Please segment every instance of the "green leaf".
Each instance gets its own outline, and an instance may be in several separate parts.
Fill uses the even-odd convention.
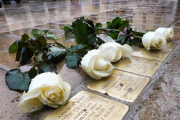
[[[98,28],[102,27],[102,24],[100,23],[96,23],[96,26],[94,27],[100,27]]]
[[[86,47],[86,45],[84,44],[78,44],[77,46],[78,50],[83,49],[87,48]]]
[[[88,18],[84,20],[86,24],[88,29],[88,33],[91,34],[95,32],[94,30],[96,30],[92,28],[94,28],[94,24],[92,20],[89,20]]]
[[[52,57],[49,58],[47,54],[47,53],[44,52],[42,56],[43,61],[45,61],[45,62]]]
[[[76,53],[79,55],[77,56],[84,57],[87,53],[87,51],[83,49],[78,50]]]
[[[70,49],[70,50],[74,52],[79,50],[82,49],[86,49],[86,45],[84,44],[80,44],[76,45],[72,45]]]
[[[46,34],[50,31],[48,30],[43,30],[43,33]]]
[[[127,35],[121,35],[116,41],[116,42],[121,43],[121,44],[125,42],[126,36]]]
[[[29,44],[30,42],[31,46],[37,46],[35,47],[40,46],[42,45],[36,40],[31,39],[30,41],[29,39]]]
[[[121,26],[117,29],[121,30],[119,29],[127,27],[129,26],[129,21],[125,20],[126,21],[122,21]]]
[[[44,36],[41,36],[37,38],[37,40],[42,46],[43,47],[47,46],[46,45],[46,40]]]
[[[64,25],[66,26],[62,29],[67,30],[73,30],[72,25]]]
[[[30,36],[27,34],[23,34],[21,38],[21,42],[24,42],[30,39]]]
[[[36,71],[35,66],[33,67],[29,70],[28,76],[29,74],[30,79],[33,79],[37,74],[37,69]]]
[[[72,31],[70,30],[65,30],[65,38],[68,39],[73,35]]]
[[[80,56],[84,56],[86,53],[87,55],[86,46],[85,44],[79,44],[77,45],[72,45],[70,49],[72,51]]]
[[[68,52],[64,49],[62,49],[54,46],[50,48],[50,52],[47,53],[48,56],[51,55],[51,58],[54,63],[57,63],[64,59],[67,53]]]
[[[36,48],[35,46],[27,46],[27,48],[29,48],[32,52],[37,49]]]
[[[31,81],[29,75],[28,77],[28,73],[21,73],[20,70],[16,69],[14,69],[9,71],[8,71],[5,76],[5,80],[8,87],[13,90],[18,91],[27,91],[29,87],[29,85]]]
[[[108,21],[107,23],[106,21],[106,23],[108,27],[113,25],[112,24],[112,23]]]
[[[69,52],[65,58],[66,64],[68,68],[70,68],[75,69],[79,67],[80,61],[81,60],[78,56],[78,54],[70,53]]]
[[[26,64],[32,57],[33,56],[33,52],[29,49],[25,47],[20,48],[22,49],[18,49],[18,51],[16,55],[16,61],[21,61],[22,64]]]
[[[87,25],[81,21],[79,20],[78,20],[74,22],[73,23],[75,27],[74,28],[76,38],[76,42],[79,44],[83,43],[87,43],[86,42],[88,34],[88,32]]]
[[[119,32],[114,32],[110,34],[110,37],[114,39],[117,39],[118,35]]]
[[[50,72],[51,72],[55,70],[56,70],[56,68],[53,64],[49,64],[42,61],[40,61],[37,66],[39,71],[39,73]]]
[[[65,38],[67,39],[71,37],[74,38],[74,35],[72,25],[65,25],[65,27],[63,28],[65,32]]]
[[[57,40],[57,39],[53,33],[49,32],[46,34],[47,37],[52,39]]]
[[[117,17],[112,20],[112,24],[115,26],[119,25],[120,21],[121,23],[121,18]]]
[[[85,22],[86,22],[92,27],[94,27],[94,24],[92,20],[86,19],[85,18]]]
[[[89,34],[87,38],[87,44],[90,46],[94,46],[94,45],[96,41],[96,34]]]
[[[39,29],[33,29],[31,33],[35,38],[37,38],[41,36],[41,33]]]
[[[43,62],[39,62],[38,65],[38,69],[40,73],[49,72],[51,72],[51,68],[48,66],[49,65]]]
[[[14,42],[9,48],[9,53],[14,53],[18,51],[18,45],[20,41],[18,40]]]

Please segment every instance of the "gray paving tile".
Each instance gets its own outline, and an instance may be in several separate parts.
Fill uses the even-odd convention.
[[[3,35],[0,35],[0,51],[7,50],[8,50],[8,49],[13,42],[19,39],[15,38],[14,38]]]

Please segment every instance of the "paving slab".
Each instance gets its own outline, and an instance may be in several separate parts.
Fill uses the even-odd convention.
[[[12,69],[18,68],[19,64],[19,62],[15,61],[16,57],[16,53],[10,53],[6,50],[7,51],[0,52],[0,69],[2,69],[6,71],[8,71]]]
[[[158,60],[154,60],[141,57],[132,56],[129,58],[124,58],[122,59],[118,62],[114,64],[113,64],[116,69],[122,70],[127,72],[134,73],[146,76],[150,76],[150,77],[154,75],[154,74],[162,63],[162,62]]]
[[[74,19],[83,15],[87,18],[94,20],[96,22],[103,22],[104,26],[106,21],[109,21],[118,16],[129,20],[131,24],[136,25],[138,30],[142,31],[151,29],[154,30],[159,27],[166,27],[170,26],[175,28],[174,31],[175,35],[174,40],[180,40],[179,30],[179,23],[178,19],[180,18],[180,6],[179,1],[161,1],[159,0],[155,1],[151,0],[147,1],[141,0],[134,1],[118,0],[112,0],[108,1],[100,0],[95,0],[76,1],[70,2],[70,0],[65,1],[49,2],[39,2],[24,4],[3,6],[0,13],[0,27],[3,28],[0,32],[7,36],[1,36],[0,43],[0,68],[4,70],[0,72],[0,93],[3,93],[0,97],[0,106],[3,106],[0,110],[0,119],[5,120],[42,120],[56,109],[45,107],[40,111],[28,114],[22,113],[17,107],[19,101],[22,94],[21,92],[16,92],[12,91],[6,86],[4,78],[5,74],[3,71],[7,71],[18,67],[18,62],[15,62],[15,54],[9,54],[7,50],[8,48],[16,39],[11,36],[20,38],[22,34],[26,32],[30,34],[32,28],[49,29],[58,37],[58,41],[61,42],[69,47],[75,43],[74,39],[72,39],[65,41],[62,29],[60,30],[61,25],[71,24]],[[123,120],[132,120],[163,119],[176,120],[180,119],[179,114],[180,81],[179,83],[180,75],[180,55],[179,57],[180,49],[180,43],[177,41],[178,45],[168,43],[167,49],[172,49],[172,51],[166,59],[162,63],[153,76],[150,75],[150,80],[146,87],[141,90],[139,95],[134,102],[130,102],[116,98],[104,93],[100,93],[96,91],[92,90],[87,87],[93,80],[80,68],[76,70],[68,69],[64,63],[65,62],[58,63],[58,73],[62,76],[64,80],[71,84],[72,88],[71,98],[78,93],[84,90],[129,106],[129,111]],[[174,21],[178,22],[172,25]]]
[[[149,78],[124,72],[117,70],[113,70],[112,74],[109,77],[103,78],[100,80],[95,80],[88,85],[87,87],[90,89],[97,91],[101,93],[104,93],[116,98],[129,102],[134,102],[139,95],[143,90],[148,83],[149,82]]]
[[[18,40],[18,38],[14,38],[3,35],[0,35],[0,51],[7,50],[8,50],[8,49],[14,41]]]
[[[58,109],[48,116],[45,120],[50,120],[54,119],[58,120],[67,119],[100,119],[104,120],[104,119],[108,120],[115,119],[123,119],[123,118],[128,111],[129,107],[125,105],[109,99],[104,98],[98,95],[85,91],[81,91],[71,98],[66,105]],[[116,111],[119,111],[119,114],[116,114]]]
[[[8,32],[3,33],[1,34],[13,37],[20,37],[24,34],[26,34],[24,33],[31,35],[29,36],[33,38],[33,35],[31,33],[34,28],[26,28],[24,29],[16,30]],[[51,30],[51,33],[52,31],[55,36],[60,35],[64,33],[64,31],[60,30]],[[44,30],[49,30],[47,29],[40,28],[39,30],[43,31]]]

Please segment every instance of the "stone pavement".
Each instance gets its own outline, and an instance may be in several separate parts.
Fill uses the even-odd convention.
[[[16,40],[20,38],[23,33],[27,33],[30,34],[32,29],[36,28],[44,30],[48,29],[55,34],[62,43],[70,47],[74,42],[65,41],[64,33],[61,27],[74,21],[76,17],[83,16],[97,22],[101,22],[105,25],[106,21],[109,21],[118,16],[125,19],[128,19],[132,25],[136,25],[138,30],[144,31],[152,29],[153,30],[159,27],[174,27],[174,40],[177,40],[178,44],[172,51],[165,61],[164,61],[156,72],[154,76],[150,77],[150,82],[134,102],[128,102],[91,90],[86,87],[93,80],[80,68],[77,70],[68,69],[63,62],[58,64],[59,72],[64,80],[71,84],[72,90],[71,97],[80,91],[84,90],[89,91],[98,95],[103,96],[127,105],[131,108],[123,120],[180,120],[180,53],[180,45],[178,41],[180,38],[180,1],[176,0],[99,0],[73,0],[73,4],[68,0],[58,0],[55,2],[33,2],[3,6],[0,10],[0,56],[0,98],[0,120],[41,120],[56,109],[45,107],[41,110],[33,113],[25,114],[20,111],[17,106],[22,93],[12,91],[6,86],[4,78],[6,71],[18,67],[18,62],[15,62],[15,54],[9,54],[8,51],[9,46]]]

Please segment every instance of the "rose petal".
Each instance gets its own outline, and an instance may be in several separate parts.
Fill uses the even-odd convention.
[[[109,75],[110,75],[110,74],[114,68],[110,62],[105,60],[105,59],[100,56],[100,50],[92,50],[88,52],[83,58],[81,62],[81,65],[84,71],[88,73],[88,75],[92,77],[94,79],[102,79],[100,78],[105,77]],[[103,68],[98,68],[98,67],[102,67]],[[101,65],[100,63],[101,61]]]
[[[174,28],[165,28],[161,27],[155,30],[156,33],[162,33],[165,37],[167,40],[172,39],[174,34],[173,29]]]
[[[18,106],[24,113],[33,112],[41,109],[45,106],[44,105],[39,99],[38,96],[40,95],[41,91],[41,89],[36,90],[38,89],[34,90],[36,91],[32,91],[28,93],[26,93],[24,92],[20,102]]]
[[[144,33],[142,40],[143,46],[148,50],[150,50],[151,41],[153,41],[155,34],[155,32],[149,32],[145,34]]]
[[[133,50],[129,45],[125,44],[123,45],[122,46],[122,57],[128,57],[129,58],[132,54]]]
[[[60,101],[60,96],[61,97],[63,93],[62,89],[58,86],[49,86],[47,87],[43,87],[41,95],[40,94],[39,98],[42,103],[51,107],[57,108],[59,106],[58,103],[59,101],[54,101],[49,98],[49,94],[54,93],[56,93],[57,91],[58,96],[55,96],[59,98]]]
[[[161,27],[155,30],[156,33],[160,33],[164,35],[166,39],[167,37],[167,33],[168,35],[167,30],[168,29]]]
[[[64,81],[63,82],[65,89],[63,95],[62,97],[61,95],[61,98],[58,104],[60,105],[64,105],[68,99],[70,95],[71,91],[71,87],[70,84]]]
[[[94,64],[92,64],[92,67],[91,65],[89,69],[88,66],[89,68],[89,62],[92,61],[92,63],[93,63],[95,58],[98,54],[100,51],[98,50],[92,50],[88,52],[83,58],[81,62],[81,65],[84,71],[93,78],[96,79],[101,79],[102,77],[95,74],[94,74],[93,70]]]
[[[48,73],[42,73],[38,75],[33,79],[32,79],[31,83],[29,87],[29,91],[27,92],[30,92],[31,90],[35,90],[34,89],[43,87],[48,86],[55,86],[59,84],[60,84],[60,82],[56,74],[54,73],[46,72]]]
[[[168,40],[173,38],[174,34],[173,28],[167,28],[167,34],[168,32],[167,37]]]
[[[165,36],[163,35],[164,34],[156,33],[155,38],[156,42],[155,45],[157,49],[161,49],[164,48],[167,42]]]
[[[98,75],[102,77],[106,77],[110,75],[112,70],[114,69],[114,68],[110,62],[106,61],[102,58],[100,57],[96,57],[96,59],[94,63],[94,69],[93,67],[94,73],[94,74]],[[93,66],[92,65],[91,61],[89,64],[89,67]]]
[[[120,43],[113,42],[109,42],[109,43],[102,44],[99,48],[100,51],[101,49],[101,53],[99,53],[104,59],[108,61],[115,62],[121,59],[122,55],[122,45],[118,44]]]
[[[110,46],[109,47],[105,47],[100,51],[99,55],[103,58],[108,61],[114,62],[118,61],[121,57],[121,53],[122,55],[121,50],[118,55],[118,52],[117,54],[118,50],[116,47]]]
[[[154,49],[162,49],[166,44],[167,43],[165,38],[163,34],[156,32],[158,33],[153,32],[149,32],[145,34],[142,39],[142,42],[144,46],[147,50]]]

